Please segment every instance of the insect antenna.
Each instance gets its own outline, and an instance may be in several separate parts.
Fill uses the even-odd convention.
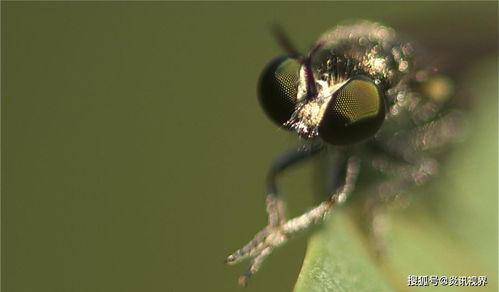
[[[305,71],[305,75],[307,87],[307,96],[310,97],[317,95],[317,90],[315,86],[315,83],[310,64],[310,58],[312,54],[305,58],[303,57],[292,43],[290,39],[284,30],[282,26],[277,23],[273,23],[271,26],[271,30],[276,40],[283,50],[293,57],[301,60],[304,65]],[[315,49],[319,49],[322,45],[318,45]],[[315,52],[314,50],[311,52]]]
[[[285,51],[292,56],[297,57],[301,55],[294,45],[293,44],[281,25],[276,23],[272,23],[274,24],[271,24],[271,31],[280,47]]]

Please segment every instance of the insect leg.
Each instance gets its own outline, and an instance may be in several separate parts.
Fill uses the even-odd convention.
[[[311,210],[303,214],[288,221],[282,225],[282,232],[288,237],[298,232],[307,228],[314,223],[321,221],[332,206],[338,203],[343,203],[353,191],[359,171],[360,160],[355,157],[350,157],[347,162],[345,180],[343,186],[336,192],[332,194],[328,200],[320,204]]]
[[[358,173],[360,161],[356,158],[352,157],[347,160],[345,182],[338,192],[333,193],[329,199],[302,215],[289,220],[277,226],[268,225],[265,229],[258,234],[252,242],[232,255],[228,257],[227,262],[232,263],[248,257],[254,257],[248,270],[239,280],[240,285],[245,286],[252,275],[257,272],[262,263],[265,259],[274,249],[283,244],[292,236],[298,232],[308,228],[314,223],[321,221],[334,204],[340,203],[346,200],[348,196],[353,190]],[[245,249],[249,246],[251,246],[248,251]]]
[[[434,149],[446,146],[451,142],[454,142],[462,138],[466,131],[467,126],[461,113],[453,111],[446,114],[411,131],[412,138],[410,141],[415,149],[423,151]]]
[[[405,162],[415,165],[419,164],[424,152],[444,147],[453,142],[459,141],[464,135],[466,131],[467,125],[461,113],[456,111],[452,111],[441,116],[431,121],[415,126],[408,130],[392,135],[384,137],[376,141],[376,147],[380,149],[387,155]]]
[[[267,174],[266,187],[266,191],[267,195],[266,200],[267,211],[269,220],[269,226],[275,226],[280,225],[285,221],[283,200],[279,198],[276,181],[278,175],[291,166],[299,162],[312,157],[315,154],[319,152],[323,149],[323,146],[319,144],[313,144],[305,148],[300,148],[288,151],[284,153],[273,162]]]
[[[399,160],[395,160],[391,157],[387,155],[376,158],[372,160],[372,167],[390,178],[374,186],[369,193],[370,195],[364,206],[363,219],[369,228],[368,233],[373,243],[373,250],[378,257],[383,257],[386,252],[385,238],[386,224],[386,216],[382,209],[386,206],[385,202],[390,202],[396,199],[401,190],[404,190],[412,186],[421,184],[437,173],[438,169],[438,165],[436,161],[421,154],[415,159],[414,164]]]
[[[401,189],[405,187],[409,187],[412,185],[420,185],[428,179],[436,174],[438,170],[438,164],[434,159],[420,155],[410,163],[403,161],[395,161],[387,157],[378,157],[372,160],[372,167],[388,177],[392,178],[388,180],[390,183],[386,185],[399,186],[397,189]],[[381,183],[381,187],[387,183]],[[388,189],[394,189],[392,186]],[[393,191],[389,191],[388,193],[393,193]]]
[[[275,230],[284,223],[285,219],[284,214],[284,204],[282,200],[278,195],[276,180],[278,175],[287,168],[320,152],[323,147],[321,144],[312,144],[300,148],[288,151],[283,154],[275,160],[270,169],[267,176],[266,190],[267,194],[266,200],[266,204],[269,222],[267,227],[261,231],[246,245],[229,256],[226,260],[227,263],[232,264],[239,262],[250,257],[258,257],[269,244],[275,246],[279,240],[269,235],[276,234]]]
[[[252,275],[256,273],[259,269],[264,260],[272,253],[273,249],[274,248],[270,246],[265,248],[255,257],[247,271],[244,275],[239,278],[239,284],[242,286],[247,286],[247,284]]]
[[[365,202],[363,207],[364,212],[361,213],[361,217],[363,221],[363,226],[366,227],[366,233],[372,243],[372,250],[378,259],[382,259],[386,254],[386,240],[387,224],[389,219],[386,215],[384,202],[394,200],[401,190],[405,189],[409,186],[414,184],[411,178],[395,178],[376,185],[369,193],[373,195]]]

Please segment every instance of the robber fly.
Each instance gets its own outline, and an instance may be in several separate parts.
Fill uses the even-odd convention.
[[[455,138],[460,118],[455,112],[444,113],[444,100],[451,90],[442,90],[432,93],[423,89],[437,77],[436,68],[420,66],[412,44],[401,41],[393,29],[378,23],[362,21],[338,26],[321,36],[306,56],[300,55],[280,31],[276,34],[287,54],[271,61],[262,72],[258,86],[258,95],[261,106],[270,119],[280,127],[298,134],[307,143],[295,149],[284,153],[271,165],[266,182],[266,208],[268,215],[268,225],[246,245],[226,258],[226,262],[232,264],[251,258],[250,267],[238,282],[245,286],[250,277],[257,272],[265,258],[295,234],[322,220],[333,206],[344,203],[354,191],[361,164],[380,172],[384,178],[373,186],[376,191],[375,198],[386,199],[408,186],[421,184],[437,172],[438,163],[431,155],[431,150],[444,146]],[[276,178],[280,173],[295,163],[313,157],[324,150],[335,156],[332,167],[336,169],[336,186],[327,200],[300,216],[290,219],[284,217],[284,204],[277,191]]]

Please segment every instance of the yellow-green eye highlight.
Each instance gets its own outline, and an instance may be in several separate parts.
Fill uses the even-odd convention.
[[[372,80],[364,76],[357,76],[349,81],[338,90],[334,94],[327,107],[318,129],[320,136],[327,142],[334,145],[345,145],[357,143],[372,137],[380,128],[385,117],[385,107],[384,98]]]
[[[264,110],[271,120],[281,126],[290,118],[294,111],[295,107],[299,75],[299,70],[301,65],[298,60],[289,56],[282,56],[271,61],[262,72],[258,87],[258,95],[260,103]]]

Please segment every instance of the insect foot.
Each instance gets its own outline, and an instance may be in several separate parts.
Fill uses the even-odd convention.
[[[250,266],[244,275],[240,277],[238,282],[242,286],[247,286],[249,280],[259,269],[264,260],[272,253],[273,249],[285,243],[288,239],[284,232],[284,225],[276,226],[270,226],[270,225],[258,233],[256,235],[253,240],[252,240],[242,248],[238,250],[226,258],[225,262],[228,264],[235,264],[252,257],[252,260]]]
[[[334,196],[329,200],[324,202],[300,216],[291,219],[277,226],[270,224],[256,235],[251,241],[242,248],[238,250],[226,258],[226,263],[231,264],[235,264],[252,257],[250,266],[244,275],[239,278],[239,285],[246,286],[249,280],[259,269],[264,260],[271,254],[273,250],[287,242],[287,240],[295,234],[308,228],[310,225],[321,222],[331,208],[337,201],[338,196]]]

